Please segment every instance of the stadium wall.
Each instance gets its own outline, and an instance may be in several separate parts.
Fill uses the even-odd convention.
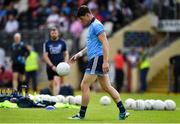
[[[164,67],[169,65],[169,58],[173,56],[173,55],[180,54],[180,49],[179,51],[180,45],[180,39],[177,40],[171,44],[166,48],[162,50],[150,58],[150,64],[151,62],[150,70],[148,76],[148,82],[151,82],[156,75],[158,74],[159,70],[163,69]]]
[[[113,58],[116,53],[117,49],[122,48],[123,48],[124,33],[127,31],[148,31],[152,33],[155,33],[154,29],[152,27],[152,14],[149,13],[135,21],[126,26],[125,27],[114,34],[113,35],[109,40],[110,46],[110,61],[113,61]]]

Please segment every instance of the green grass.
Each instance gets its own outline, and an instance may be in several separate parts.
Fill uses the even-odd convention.
[[[86,118],[85,120],[68,120],[67,118],[77,113],[80,110],[74,109],[70,109],[66,108],[62,109],[57,109],[50,111],[48,111],[44,109],[0,109],[0,123],[94,123],[146,123],[180,123],[180,95],[170,94],[169,95],[165,94],[122,94],[122,99],[123,101],[128,98],[141,99],[159,99],[163,100],[167,99],[171,99],[175,101],[177,106],[175,111],[157,111],[153,110],[139,111],[129,110],[130,114],[130,116],[124,121],[119,121],[118,118],[118,110],[115,104],[113,102],[111,105],[107,106],[102,106],[99,104],[99,100],[101,96],[106,95],[105,93],[91,93],[91,100],[87,111]]]

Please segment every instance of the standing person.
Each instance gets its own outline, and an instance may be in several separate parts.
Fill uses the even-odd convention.
[[[173,73],[174,80],[173,91],[176,93],[180,92],[180,55],[174,55],[176,56],[172,56],[170,59],[170,65],[172,69]]]
[[[122,53],[120,49],[117,51],[117,53],[114,58],[115,70],[115,79],[116,89],[120,94],[123,85],[124,77],[123,66],[124,68],[124,58]]]
[[[84,5],[82,5],[78,10],[77,16],[79,17],[81,21],[84,26],[88,26],[87,45],[85,48],[73,56],[70,60],[71,63],[75,62],[77,59],[87,52],[88,60],[88,62],[84,77],[83,78],[81,84],[82,96],[82,100],[81,107],[79,113],[68,119],[84,119],[85,117],[86,111],[90,98],[90,85],[97,79],[102,87],[113,99],[116,102],[120,112],[119,114],[119,118],[120,120],[124,120],[129,114],[125,109],[123,105],[118,92],[111,86],[110,81],[108,74],[109,70],[108,58],[109,52],[109,46],[108,41],[105,34],[103,25],[94,17],[88,7]]]
[[[62,77],[59,76],[56,72],[56,67],[59,63],[64,61],[67,62],[69,58],[69,53],[68,53],[66,44],[64,40],[60,39],[60,34],[57,28],[55,27],[51,27],[49,31],[50,39],[46,42],[44,44],[44,50],[43,57],[45,61],[47,64],[47,73],[48,79],[50,83],[50,88],[52,95],[58,95],[59,93],[60,88],[60,84],[62,81]]]
[[[26,79],[27,89],[29,89],[29,85],[30,81],[31,80],[33,88],[33,91],[36,92],[37,90],[37,73],[39,64],[38,63],[38,56],[37,52],[34,51],[32,47],[33,46],[28,45],[27,48],[29,50],[29,54],[26,59],[25,61],[25,65]]]
[[[12,50],[11,54],[12,52],[11,57],[12,62],[13,78],[13,88],[14,90],[18,90],[18,86],[24,82],[25,78],[25,58],[28,53],[28,51],[25,44],[21,41],[21,35],[20,33],[16,33],[14,36],[14,43],[12,45]]]
[[[140,84],[141,82],[140,87],[140,92],[145,92],[147,89],[147,77],[150,66],[149,58],[148,57],[147,52],[146,54],[143,47],[140,52],[140,58],[139,62],[140,66]]]

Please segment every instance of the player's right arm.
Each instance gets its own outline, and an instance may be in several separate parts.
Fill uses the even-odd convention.
[[[87,47],[86,47],[80,51],[73,56],[71,57],[70,62],[73,63],[79,58],[83,56],[87,51]]]
[[[43,48],[44,46],[43,51],[43,58],[45,62],[46,62],[48,66],[52,68],[52,70],[56,71],[56,67],[51,61],[48,56],[48,51],[47,50],[46,43],[44,43],[44,44]]]

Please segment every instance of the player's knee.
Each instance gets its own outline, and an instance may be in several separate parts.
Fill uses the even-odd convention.
[[[106,86],[104,86],[103,89],[105,92],[109,92],[110,91],[110,87]]]
[[[88,87],[89,89],[89,85],[85,83],[82,83],[81,86],[81,90],[87,90]]]

